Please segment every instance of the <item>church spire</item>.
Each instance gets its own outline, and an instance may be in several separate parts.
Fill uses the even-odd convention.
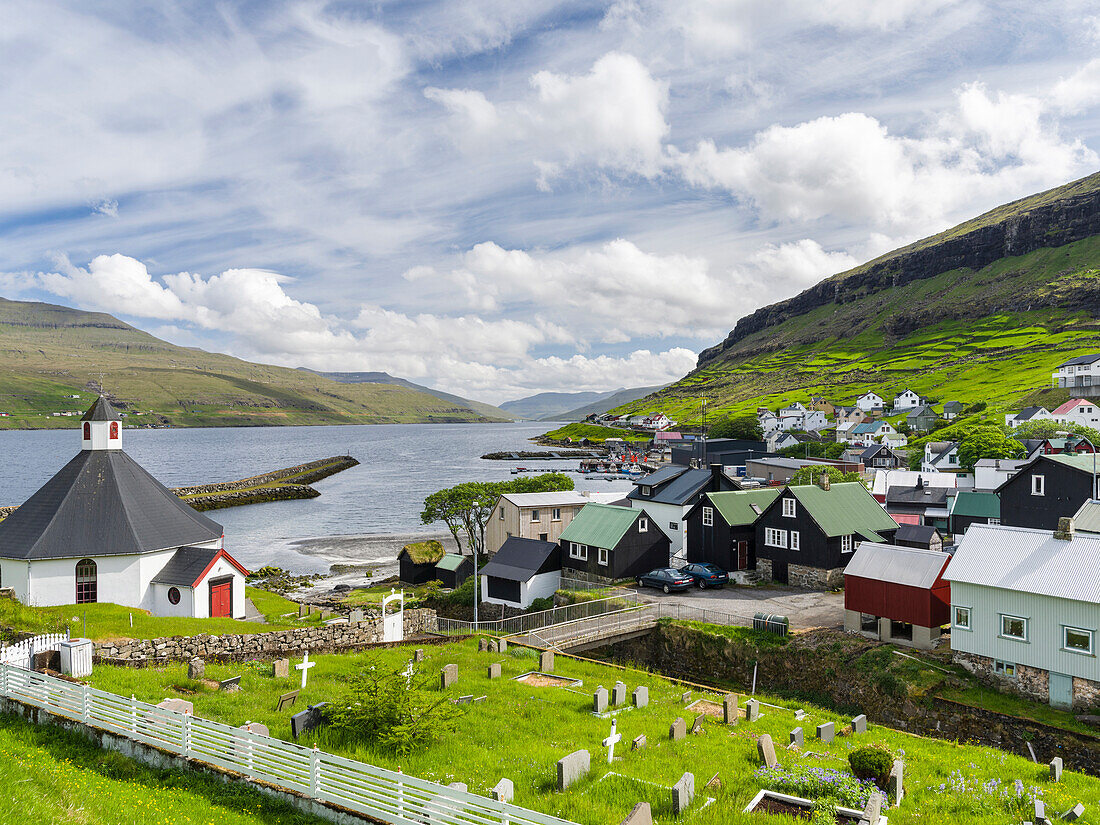
[[[118,413],[110,404],[105,397],[100,396],[81,419],[82,437],[82,449],[89,450],[121,449],[121,417]]]

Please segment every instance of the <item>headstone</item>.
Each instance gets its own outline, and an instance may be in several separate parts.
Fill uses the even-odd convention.
[[[161,708],[183,714],[190,715],[194,714],[193,702],[176,698],[167,698],[158,703],[156,707]]]
[[[415,649],[414,652],[413,661],[417,663],[424,661],[425,655],[423,649]]]
[[[867,729],[867,718],[865,714],[861,714],[854,717],[851,721],[853,732],[853,734],[859,734],[866,733]]]
[[[888,795],[894,807],[899,807],[904,796],[904,762],[900,759],[894,761],[889,776],[887,784],[887,789]]]
[[[488,643],[488,652],[495,653],[493,654],[499,653],[499,649],[497,641],[494,639],[490,639]]]
[[[349,621],[353,623],[363,622],[365,615],[363,610],[357,609],[350,612],[349,617]]]
[[[633,739],[632,742],[631,750],[634,751],[644,748],[647,742],[647,738],[643,733]]]
[[[299,618],[304,618],[309,616],[311,611],[310,605],[306,604],[299,604],[298,613]]]
[[[773,740],[769,734],[763,734],[757,741],[758,753],[764,765],[768,768],[775,768],[778,764],[774,748]]]
[[[593,695],[593,713],[602,713],[607,710],[608,700],[608,691],[600,685]]]
[[[705,785],[704,788],[721,788],[721,781],[719,775],[719,773],[715,773]]]
[[[554,652],[550,650],[545,650],[540,653],[539,664],[539,668],[542,673],[551,673],[554,669]]]
[[[60,650],[49,650],[47,651],[37,652],[33,654],[32,669],[37,672],[41,672],[48,670],[55,672],[60,672],[61,664]]]
[[[277,704],[276,711],[281,711],[288,707],[291,707],[295,704],[299,694],[299,689],[294,690],[283,694],[279,697]]]
[[[703,732],[703,722],[706,714],[698,714],[694,719],[690,731],[691,734],[699,734]]]
[[[738,723],[738,696],[735,694],[726,694],[723,699],[723,719],[724,723],[729,725]]]
[[[617,733],[616,725],[616,721],[612,720],[611,730],[609,736],[602,741],[603,746],[608,748],[608,765],[613,763],[615,745],[622,739],[621,735]]]
[[[324,722],[325,709],[329,703],[319,703],[290,717],[292,735],[296,740],[303,734],[320,727]]]
[[[627,686],[621,681],[614,684],[611,694],[611,705],[617,707],[625,704],[627,695]]]
[[[227,679],[219,681],[219,690],[224,691],[231,691],[240,690],[241,675]]]
[[[500,638],[497,643],[498,647],[498,652],[503,654],[507,652],[508,647],[508,643],[506,639]]]
[[[195,680],[200,680],[205,678],[205,663],[201,658],[195,657],[190,660],[188,666],[188,679]]]
[[[694,796],[694,776],[690,773],[685,773],[672,788],[672,802],[674,814],[678,815],[684,812],[690,805]]]
[[[800,726],[793,729],[789,732],[789,745],[798,747],[800,748],[804,746],[804,736],[802,727]]]
[[[487,652],[489,648],[489,641],[486,637],[481,637],[478,641],[478,652]]]
[[[267,726],[258,722],[250,722],[240,726],[239,730],[244,730],[254,734],[265,736],[271,736]]]
[[[510,803],[514,797],[514,786],[512,780],[503,777],[491,791],[491,797],[499,802]]]
[[[872,791],[870,794],[862,815],[861,822],[865,821],[870,825],[876,825],[880,822],[883,803],[882,794],[877,791]]]
[[[802,721],[805,717],[805,711],[802,709],[796,709],[794,713],[795,719],[797,721]]]
[[[677,741],[685,738],[686,734],[686,724],[683,718],[677,717],[670,727],[669,739],[673,741]]]
[[[457,682],[458,674],[458,668],[457,664],[447,664],[441,671],[441,689],[446,689]]]
[[[681,696],[681,702],[684,704],[689,704],[692,700],[690,691],[685,691]]]
[[[1046,818],[1045,811],[1045,803],[1040,799],[1033,799],[1033,822],[1039,823],[1043,823]]]
[[[749,722],[755,722],[759,717],[759,702],[754,699],[749,699],[746,704],[746,720]]]
[[[449,788],[463,792],[467,792],[468,787],[466,783],[459,782],[455,782],[448,785]]]
[[[323,608],[320,612],[320,619],[323,621],[328,619],[333,616],[333,610],[329,608]]]
[[[1050,781],[1055,782],[1060,782],[1063,770],[1063,761],[1061,757],[1056,757],[1049,763]]]
[[[648,688],[644,686],[638,686],[632,693],[633,704],[635,708],[645,708],[648,704]]]
[[[620,825],[653,825],[652,815],[650,803],[644,802],[638,802]]]
[[[278,659],[273,662],[273,678],[289,678],[289,659]]]
[[[590,753],[586,750],[579,750],[557,761],[558,789],[563,791],[590,771]]]
[[[501,677],[501,664],[499,663],[493,663],[488,666],[488,679],[496,679]]]
[[[464,695],[459,697],[455,700],[457,704],[466,704],[471,703],[475,700],[473,695]]]
[[[1065,821],[1077,821],[1084,814],[1085,808],[1082,803],[1077,803],[1075,806],[1063,814],[1061,818]]]
[[[825,743],[832,742],[835,734],[835,726],[833,722],[828,722],[817,726],[816,732],[817,736],[817,739]]]

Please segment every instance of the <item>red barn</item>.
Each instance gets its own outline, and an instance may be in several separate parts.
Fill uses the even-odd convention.
[[[950,622],[950,584],[942,578],[951,557],[947,553],[863,541],[845,570],[845,630],[867,634],[879,639],[902,645],[926,649],[934,648],[940,635],[940,627]]]

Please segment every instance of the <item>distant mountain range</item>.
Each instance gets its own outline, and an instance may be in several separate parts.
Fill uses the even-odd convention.
[[[646,387],[622,388],[605,392],[576,392],[572,393],[546,392],[502,403],[498,408],[511,415],[523,419],[550,421],[580,421],[589,415],[603,413],[615,407],[635,401],[661,389],[663,385]]]
[[[385,372],[320,372],[304,368],[299,368],[341,383],[352,384],[370,383],[375,384],[389,384],[404,387],[428,394],[458,406],[463,406],[488,419],[503,421],[511,421],[516,417],[500,408],[481,402],[463,398],[459,396],[414,383],[403,378],[392,376]]]

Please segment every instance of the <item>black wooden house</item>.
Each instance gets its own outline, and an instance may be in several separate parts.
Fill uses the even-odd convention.
[[[657,568],[669,566],[670,539],[643,510],[627,507],[589,503],[582,508],[562,533],[560,540],[562,571],[574,570],[608,579],[632,578]]]
[[[708,493],[689,512],[685,520],[687,525],[687,539],[686,554],[688,562],[708,562],[728,571],[756,570],[756,522],[762,513],[780,494],[780,488],[762,488],[753,490]]]
[[[1090,454],[1040,455],[1019,469],[1016,474],[1004,482],[996,491],[1001,501],[1000,514],[1001,524],[1017,527],[1051,530],[1058,528],[1059,518],[1073,516],[1087,500],[1094,497],[1094,466],[1100,469],[1100,463],[1094,465],[1094,456]]]

